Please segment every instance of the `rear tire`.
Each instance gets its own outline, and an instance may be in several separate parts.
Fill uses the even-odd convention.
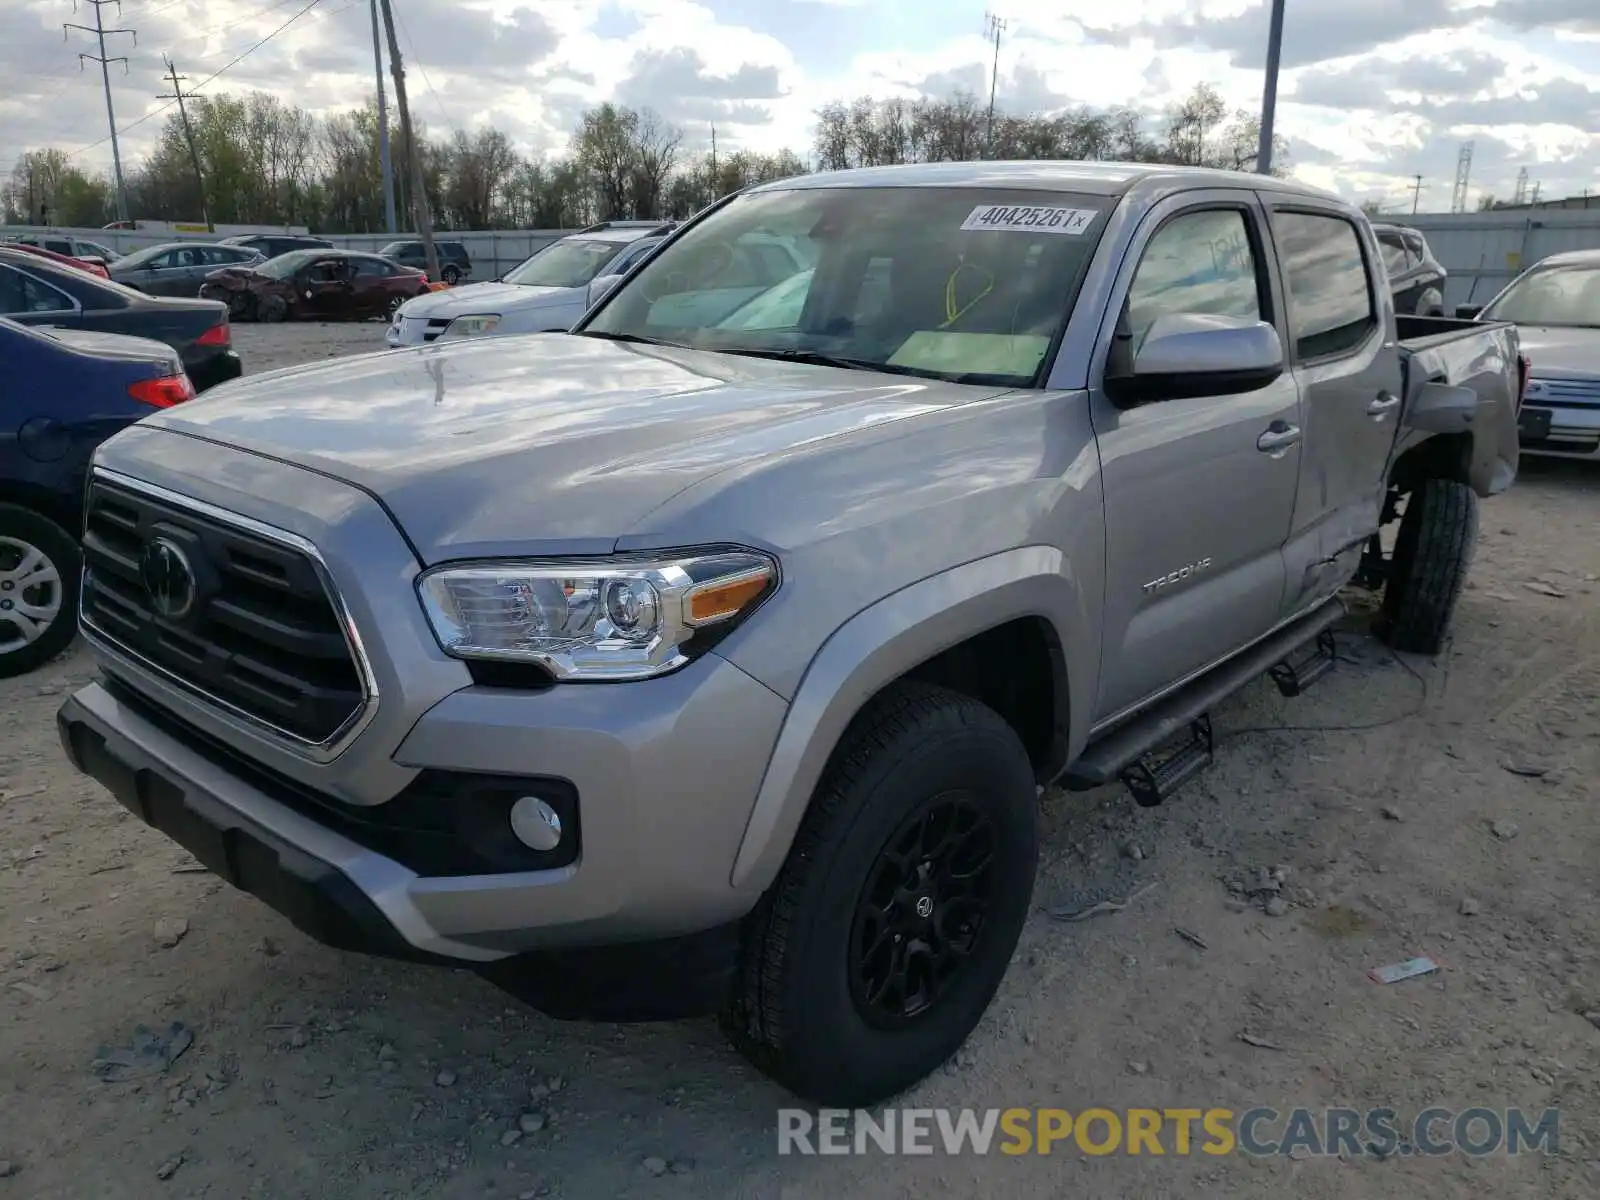
[[[1479,520],[1478,497],[1465,482],[1429,477],[1419,482],[1408,498],[1389,566],[1380,615],[1383,640],[1402,652],[1436,655],[1442,649],[1475,552]]]
[[[0,503],[0,679],[30,673],[69,647],[77,631],[78,589],[81,555],[76,541],[58,524],[37,512],[14,505]]]
[[[961,1046],[986,1012],[1008,967],[1031,903],[1038,848],[1035,780],[1029,758],[1015,731],[994,711],[964,695],[927,685],[901,683],[858,715],[825,772],[779,876],[747,921],[740,975],[722,1024],[732,1043],[760,1069],[803,1099],[826,1106],[863,1107],[900,1093],[934,1071]]]

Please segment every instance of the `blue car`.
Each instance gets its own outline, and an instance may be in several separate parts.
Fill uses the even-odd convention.
[[[75,635],[81,559],[78,544],[85,480],[91,456],[99,443],[153,411],[192,399],[196,393],[175,350],[162,343],[136,337],[24,325],[0,317],[0,679],[29,672],[67,648]]]

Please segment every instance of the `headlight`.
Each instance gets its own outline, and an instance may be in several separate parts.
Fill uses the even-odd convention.
[[[464,659],[537,664],[559,681],[618,681],[643,679],[669,672],[689,662],[769,595],[778,582],[777,564],[771,557],[751,551],[718,549],[679,555],[511,561],[435,568],[421,575],[417,586],[427,618],[445,653]]]
[[[497,314],[474,314],[460,316],[452,320],[436,340],[443,340],[479,336],[491,333],[500,325],[501,317]]]

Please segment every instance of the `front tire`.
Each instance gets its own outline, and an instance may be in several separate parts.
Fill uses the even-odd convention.
[[[452,265],[443,267],[441,274],[441,278],[444,283],[450,286],[456,285],[461,280],[461,272],[459,268]]]
[[[55,522],[31,510],[0,503],[0,679],[29,673],[67,649],[77,632],[78,579],[81,563],[80,549],[72,537]]]
[[[281,296],[271,295],[258,297],[256,308],[257,320],[264,323],[277,323],[286,320],[289,314],[289,305]]]
[[[739,981],[722,1023],[731,1040],[757,1067],[802,1098],[824,1106],[863,1107],[898,1094],[933,1072],[961,1046],[987,1010],[1008,967],[1031,903],[1038,848],[1035,780],[1028,756],[1015,731],[994,711],[964,695],[917,683],[891,688],[856,718],[826,771],[779,876],[748,920]]]
[[[1389,565],[1380,612],[1382,639],[1399,651],[1436,656],[1443,647],[1475,551],[1479,520],[1478,497],[1465,482],[1429,477],[1419,482],[1408,498]]]

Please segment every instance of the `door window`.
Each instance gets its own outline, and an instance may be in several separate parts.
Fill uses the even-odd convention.
[[[1356,228],[1349,220],[1331,215],[1279,211],[1272,222],[1287,284],[1289,313],[1298,357],[1303,360],[1347,353],[1359,347],[1378,325],[1365,262]]]
[[[0,315],[18,315],[70,311],[74,304],[66,294],[30,276],[9,267],[0,267]]]
[[[1219,209],[1185,213],[1168,222],[1149,241],[1128,291],[1127,314],[1136,350],[1158,317],[1177,314],[1208,314],[1262,320],[1258,270],[1244,211]]]
[[[379,259],[370,259],[364,258],[353,260],[354,274],[360,277],[387,277],[393,272],[389,264]]]

